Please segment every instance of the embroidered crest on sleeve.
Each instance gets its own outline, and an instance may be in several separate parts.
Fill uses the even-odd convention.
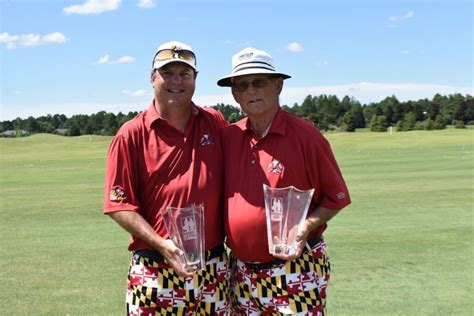
[[[282,163],[279,160],[273,159],[271,163],[269,164],[267,168],[267,172],[274,173],[279,173],[279,174],[283,173],[284,169],[284,167]]]
[[[214,141],[210,135],[206,133],[207,134],[203,134],[201,138],[201,145],[209,145],[214,144]]]
[[[344,192],[340,192],[336,194],[336,195],[339,200],[343,200],[345,197],[346,196]]]
[[[124,200],[125,198],[125,193],[122,188],[118,187],[113,187],[110,192],[109,200],[113,202],[120,202]]]

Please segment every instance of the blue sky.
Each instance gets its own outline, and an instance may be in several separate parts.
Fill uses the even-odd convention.
[[[104,110],[110,112],[142,111],[153,98],[149,77],[152,58],[159,44],[172,40],[182,41],[192,46],[196,53],[199,72],[194,100],[198,104],[208,106],[218,103],[235,104],[228,88],[217,87],[216,80],[231,72],[231,56],[240,50],[249,46],[265,50],[273,56],[278,70],[293,76],[286,81],[280,104],[291,105],[302,102],[307,95],[334,94],[341,98],[348,94],[363,103],[375,102],[392,95],[403,101],[430,98],[436,93],[445,95],[454,93],[473,94],[473,5],[471,0],[400,0],[396,1],[302,0],[202,0],[126,0],[68,0],[0,0],[0,88],[0,121],[50,114],[89,114]]]

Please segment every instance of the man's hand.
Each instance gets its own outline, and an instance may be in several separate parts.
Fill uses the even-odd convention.
[[[188,277],[193,275],[192,273],[186,272],[184,267],[180,260],[180,257],[185,254],[170,240],[166,240],[157,234],[147,221],[138,213],[133,211],[117,211],[109,214],[114,220],[128,232],[146,242],[157,251],[161,253],[171,267],[176,271],[179,276]]]
[[[297,234],[296,238],[295,239],[295,253],[291,255],[279,254],[274,254],[273,256],[280,259],[290,261],[294,260],[300,257],[302,254],[305,248],[307,242],[307,238],[309,234],[312,230],[310,230],[309,222],[305,221],[301,232]]]
[[[184,252],[180,249],[170,240],[164,240],[162,244],[160,249],[158,250],[163,256],[166,260],[169,265],[175,270],[177,274],[183,277],[193,277],[193,272],[187,272],[184,266]]]
[[[293,255],[286,255],[282,254],[274,255],[274,257],[285,260],[294,260],[299,257],[300,257],[303,252],[306,245],[309,234],[318,227],[326,223],[340,211],[338,210],[332,210],[327,208],[321,207],[317,207],[307,218],[304,223],[301,232],[296,236],[295,241],[296,241],[295,246],[296,250]]]

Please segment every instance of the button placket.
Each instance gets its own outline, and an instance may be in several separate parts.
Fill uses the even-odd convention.
[[[253,166],[257,164],[258,157],[258,153],[259,147],[258,140],[252,147],[252,158],[250,162]]]

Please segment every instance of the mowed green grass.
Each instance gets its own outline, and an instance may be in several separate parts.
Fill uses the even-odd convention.
[[[474,169],[473,145],[474,129],[441,131],[422,131],[399,133],[333,133],[327,134],[349,187],[353,203],[332,220],[325,235],[332,264],[328,303],[330,315],[470,315],[474,313],[473,297],[474,261],[473,233],[474,221],[473,215]],[[0,279],[4,283],[0,295],[0,314],[71,315],[120,315],[124,313],[125,280],[130,257],[126,248],[130,237],[102,213],[103,183],[106,152],[111,137],[84,136],[72,138],[49,135],[37,135],[18,139],[0,139]]]

